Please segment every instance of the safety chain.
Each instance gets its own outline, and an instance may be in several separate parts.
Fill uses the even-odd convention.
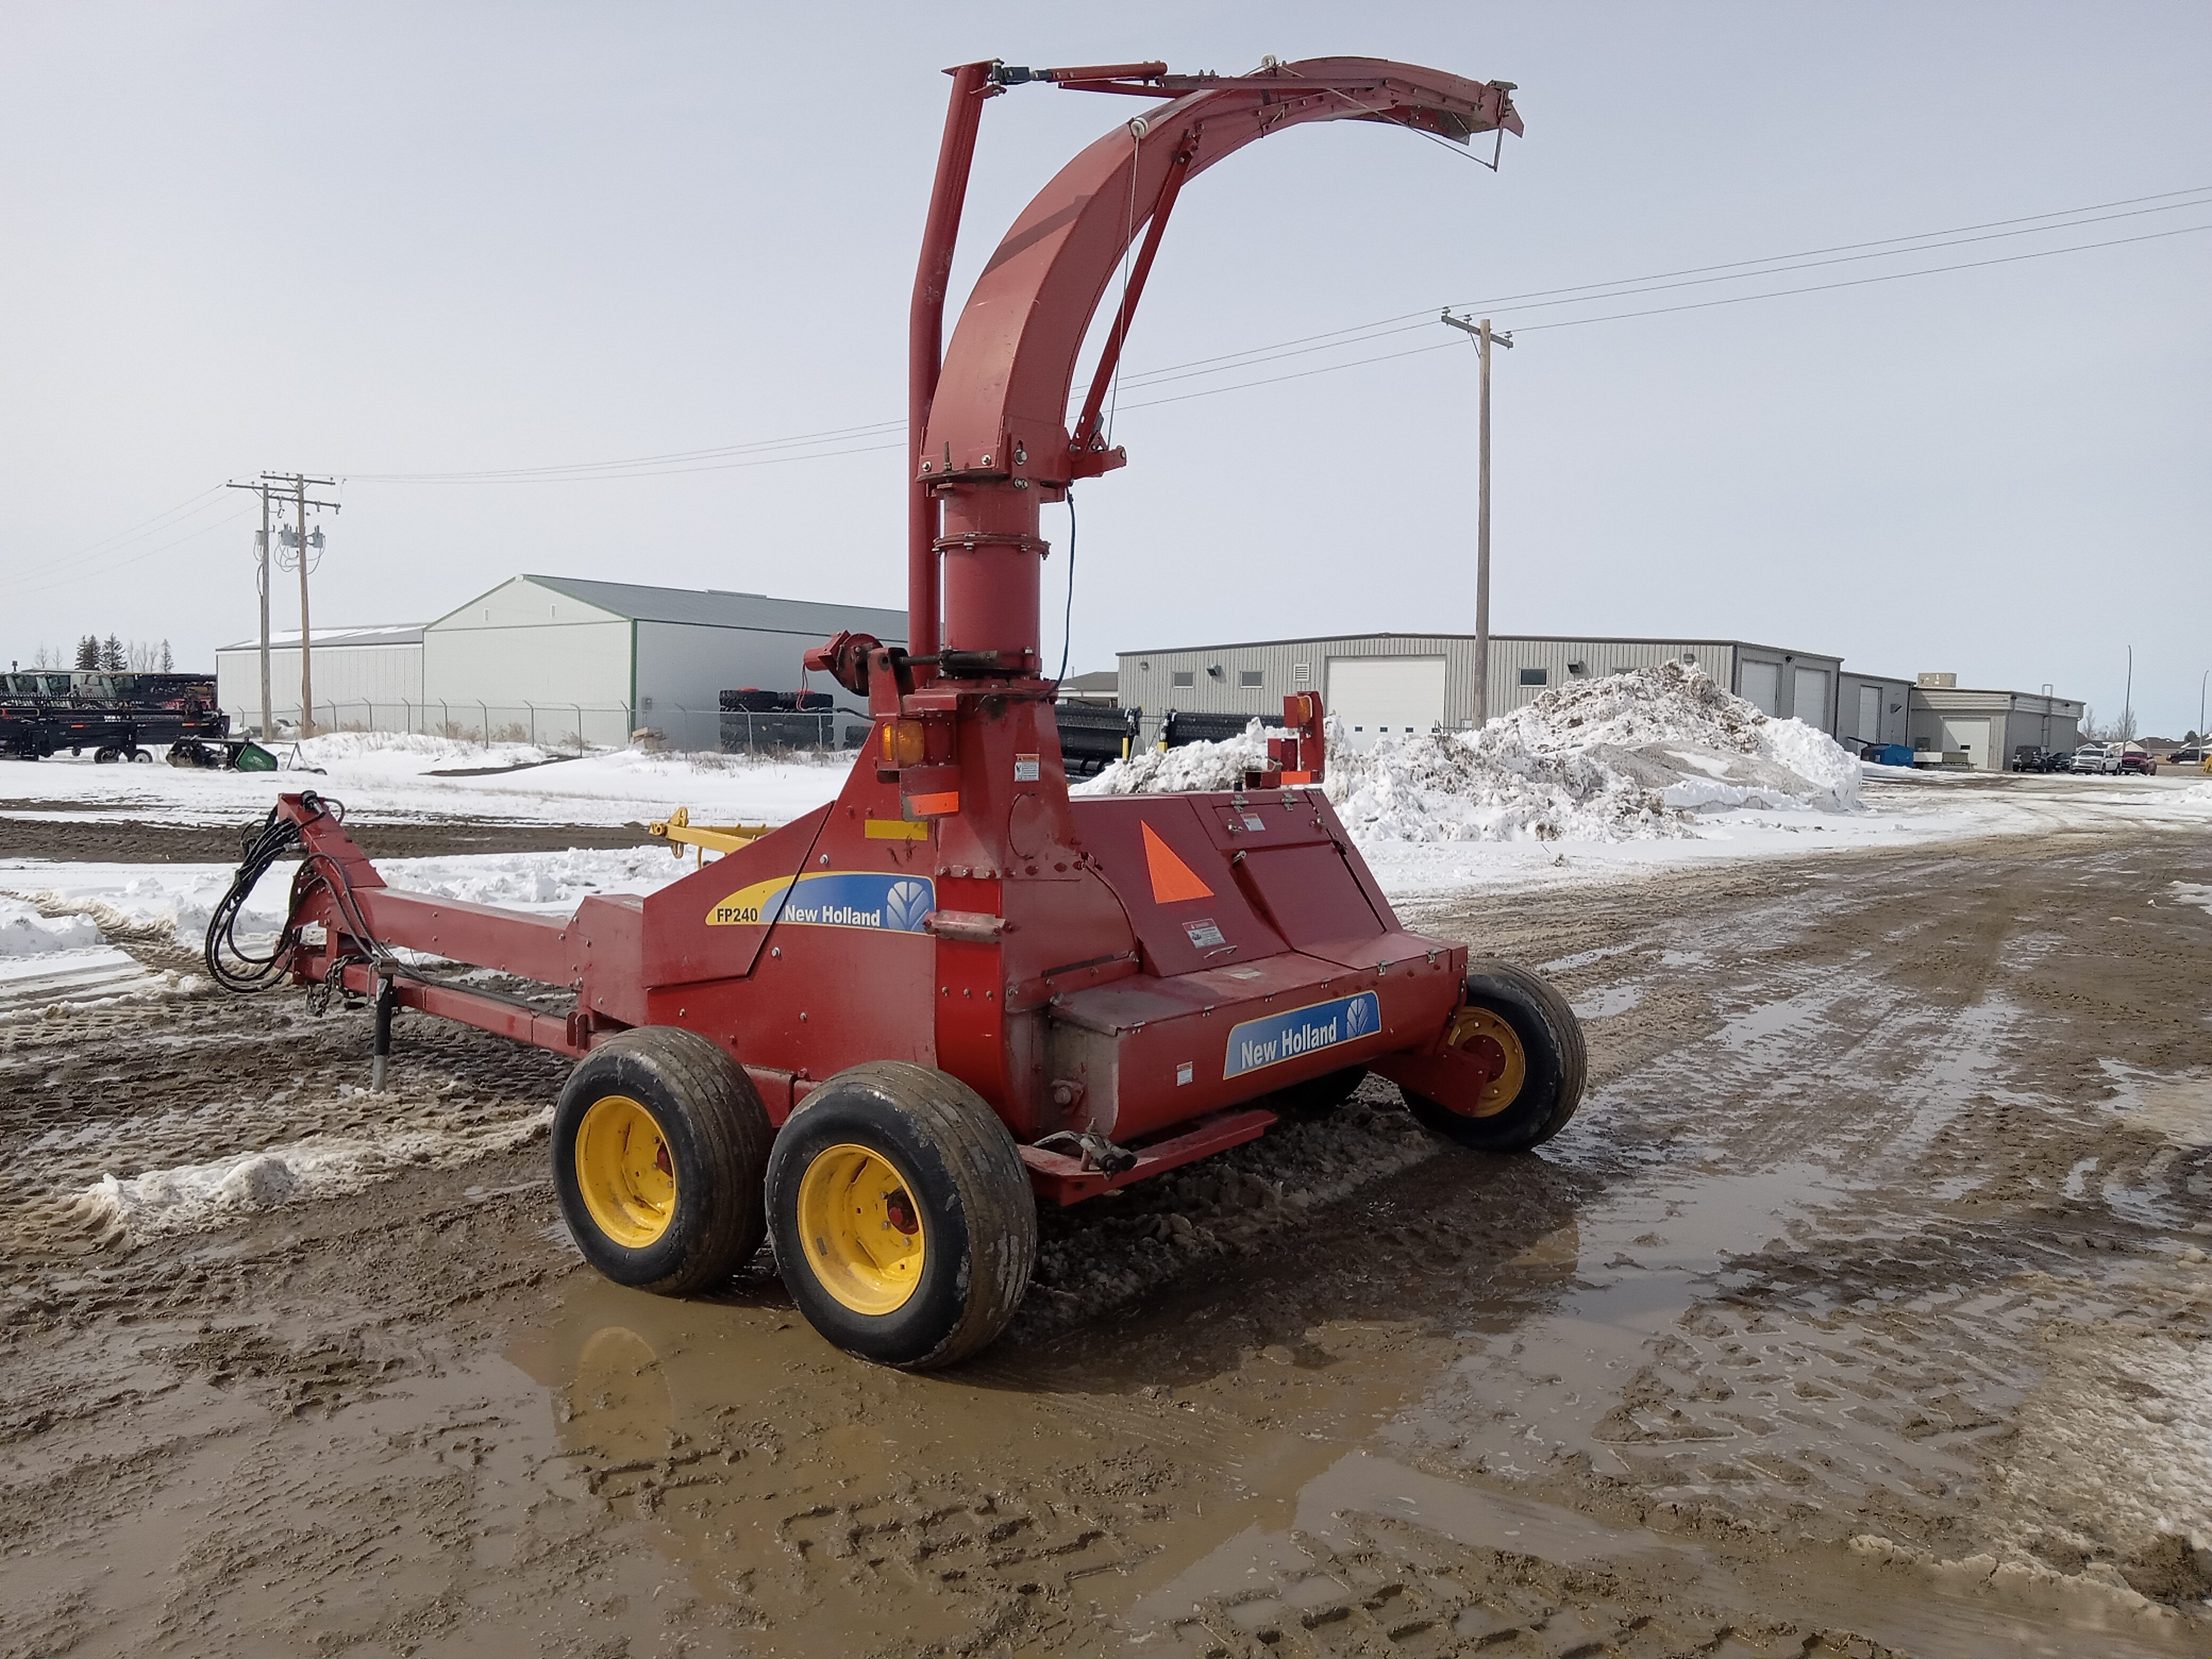
[[[307,987],[306,995],[307,1006],[310,1015],[319,1018],[326,1012],[333,994],[343,994],[343,977],[347,960],[333,951],[322,980]],[[348,995],[346,1003],[349,1007],[355,1000]]]

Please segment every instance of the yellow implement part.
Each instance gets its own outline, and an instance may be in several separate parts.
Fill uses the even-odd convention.
[[[918,1287],[927,1254],[927,1239],[918,1206],[897,1169],[873,1148],[847,1143],[826,1148],[810,1162],[801,1177],[796,1205],[803,1250],[819,1285],[842,1304],[857,1313],[878,1316],[894,1312],[909,1300]]]
[[[696,849],[696,857],[702,864],[704,850],[712,850],[720,854],[729,853],[769,833],[771,826],[765,824],[691,825],[687,808],[678,807],[665,820],[648,823],[647,833],[670,842],[672,853],[679,859],[686,844]]]
[[[592,1103],[578,1126],[574,1148],[577,1185],[592,1219],[610,1239],[626,1249],[642,1249],[657,1242],[667,1230],[676,1207],[677,1183],[671,1155],[659,1124],[641,1103],[625,1096],[608,1095]]]

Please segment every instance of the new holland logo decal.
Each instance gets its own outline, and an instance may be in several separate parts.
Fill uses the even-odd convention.
[[[1346,998],[1282,1012],[1235,1025],[1228,1037],[1224,1077],[1232,1077],[1292,1060],[1318,1050],[1371,1036],[1379,1030],[1379,1002],[1374,992],[1364,992]]]
[[[929,878],[882,872],[829,871],[757,883],[732,894],[711,908],[705,919],[708,926],[763,926],[771,924],[837,927],[882,932],[921,933],[935,906],[933,884]]]

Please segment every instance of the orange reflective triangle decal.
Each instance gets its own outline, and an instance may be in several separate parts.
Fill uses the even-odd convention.
[[[1214,891],[1170,848],[1148,823],[1140,820],[1144,848],[1155,902],[1160,903],[1214,896]]]

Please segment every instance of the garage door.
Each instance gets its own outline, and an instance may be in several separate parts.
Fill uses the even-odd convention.
[[[1356,748],[1370,748],[1379,737],[1427,732],[1442,721],[1444,710],[1445,662],[1442,657],[1425,658],[1351,658],[1329,659],[1324,698],[1328,712],[1343,720],[1345,738]]]
[[[1771,716],[1775,715],[1778,708],[1779,665],[1772,662],[1746,660],[1741,664],[1739,694]]]
[[[1827,725],[1828,677],[1826,671],[1802,668],[1795,669],[1793,682],[1793,717],[1817,729],[1826,730]]]
[[[1959,720],[1945,719],[1941,721],[1943,750],[1949,751],[1967,750],[1971,765],[1977,769],[1991,770],[1990,749],[1990,721],[1987,720]]]

